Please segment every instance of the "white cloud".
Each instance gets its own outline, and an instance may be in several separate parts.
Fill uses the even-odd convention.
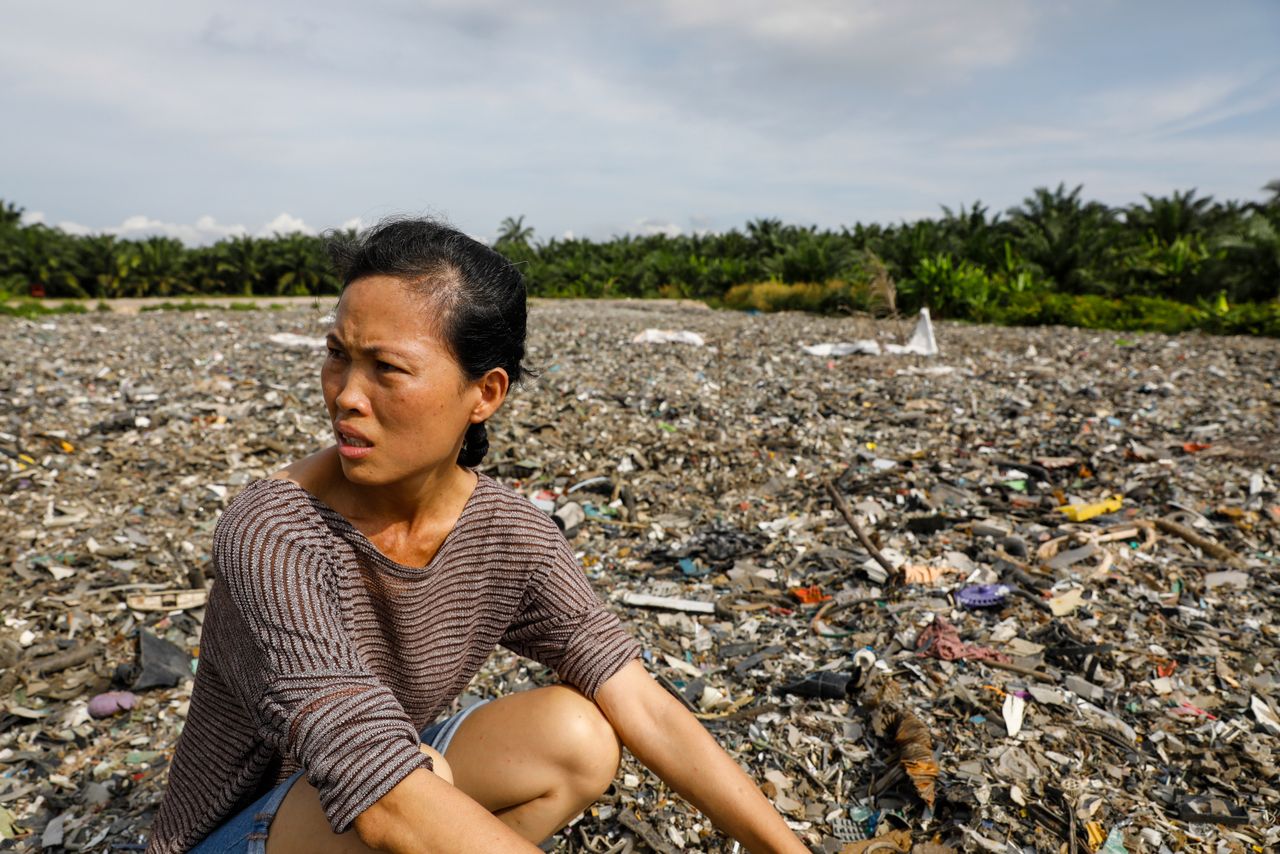
[[[24,211],[21,216],[20,221],[22,225],[30,225],[43,224],[45,221],[45,214],[41,211]]]
[[[1089,195],[1196,185],[1206,194],[1237,199],[1273,177],[1280,81],[1263,17],[1279,21],[1273,0],[1206,6],[1088,0],[1066,5],[1007,0],[960,4],[950,0],[661,0],[656,4],[517,3],[513,0],[370,0],[360,8],[333,0],[176,4],[139,0],[125,17],[108,5],[71,0],[66,4],[16,4],[0,31],[0,113],[27,133],[0,135],[0,160],[27,166],[6,180],[5,197],[36,206],[67,230],[90,231],[82,222],[120,224],[103,230],[123,235],[168,234],[193,244],[227,237],[367,226],[387,213],[439,211],[468,233],[490,233],[504,216],[523,213],[539,235],[653,233],[731,228],[761,216],[822,225],[891,220],[978,198],[999,210],[1041,185],[1087,179]]]
[[[1083,99],[1079,118],[1098,128],[1113,132],[1145,134],[1187,130],[1275,103],[1280,93],[1274,89],[1264,95],[1240,98],[1241,91],[1254,80],[1253,75],[1216,73],[1206,75],[1167,79],[1148,85],[1113,86]]]
[[[781,4],[773,0],[705,0],[693,3],[682,0],[666,0],[660,7],[667,22],[676,28],[697,30],[734,41],[734,36],[753,42],[758,50],[783,50],[791,61],[830,68],[872,68],[905,77],[930,76],[944,69],[953,71],[1005,65],[1027,47],[1038,20],[1035,7],[1020,0],[988,0],[980,4],[959,4],[946,0],[888,3],[871,0],[792,0]],[[757,53],[751,59],[769,61]]]
[[[295,217],[283,211],[256,233],[260,236],[270,236],[276,234],[284,235],[298,233],[313,235],[317,232],[305,223],[301,218]]]
[[[140,214],[128,216],[118,225],[96,228],[72,221],[59,221],[57,227],[67,233],[80,236],[102,233],[114,235],[122,239],[136,240],[154,236],[173,237],[190,246],[210,244],[224,239],[249,235],[262,238],[297,233],[312,235],[318,233],[300,218],[283,212],[254,231],[239,223],[222,223],[210,215],[202,215],[192,223],[166,221]],[[27,212],[23,218],[24,224],[44,223],[45,215],[41,212]],[[343,227],[358,227],[362,220],[355,218],[345,223]]]
[[[665,235],[669,237],[677,237],[683,233],[683,229],[677,224],[654,219],[644,219],[636,222],[633,231],[643,236]]]
[[[92,228],[76,222],[67,220],[58,222],[56,227],[66,233],[75,236],[88,236],[95,233]]]
[[[117,226],[102,229],[106,233],[113,234],[124,239],[141,239],[153,236],[162,236],[176,238],[188,245],[203,245],[223,239],[245,235],[249,231],[241,224],[220,224],[214,217],[207,215],[200,216],[194,223],[177,223],[164,221],[139,214],[130,216]]]

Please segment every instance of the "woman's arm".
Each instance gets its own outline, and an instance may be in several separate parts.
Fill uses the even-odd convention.
[[[418,768],[355,819],[353,827],[364,843],[371,848],[396,854],[487,852],[537,852],[537,847],[525,840],[469,796],[433,772]]]
[[[808,851],[753,782],[695,718],[682,705],[652,679],[639,661],[633,661],[603,684],[594,699],[628,750],[709,818],[718,827],[755,854]]]

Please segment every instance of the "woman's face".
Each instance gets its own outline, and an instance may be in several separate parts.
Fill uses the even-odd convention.
[[[432,306],[399,280],[388,276],[371,276],[354,281],[344,289],[327,342],[328,351],[321,374],[324,401],[336,436],[343,473],[353,482],[368,485],[392,483],[454,464],[468,424],[485,419],[498,405],[488,406],[483,381],[469,382],[451,353],[437,335]]]

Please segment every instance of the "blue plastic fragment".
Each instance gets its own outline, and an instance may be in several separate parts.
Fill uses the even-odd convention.
[[[698,566],[696,562],[689,558],[683,558],[678,561],[678,566],[684,575],[688,577],[700,577],[707,574],[709,570],[707,568]]]
[[[957,602],[965,607],[973,609],[995,607],[1005,604],[1010,589],[1005,585],[972,585],[961,589],[954,594]]]

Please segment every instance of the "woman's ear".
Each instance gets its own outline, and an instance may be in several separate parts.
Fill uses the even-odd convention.
[[[499,409],[505,400],[509,387],[509,378],[505,369],[499,367],[492,369],[477,381],[476,386],[480,392],[480,399],[473,411],[470,419],[473,424],[485,421]]]

